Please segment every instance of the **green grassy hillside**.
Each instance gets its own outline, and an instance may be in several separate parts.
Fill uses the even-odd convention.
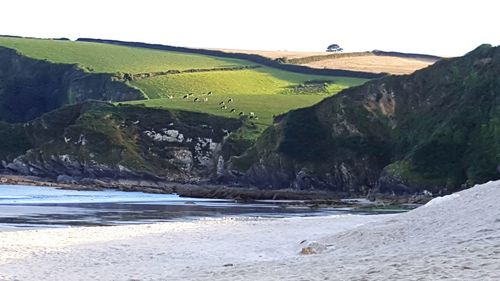
[[[192,73],[185,73],[174,75],[157,76],[157,77],[133,81],[132,84],[145,90],[150,98],[165,97],[169,95],[182,95],[186,93],[205,93],[209,91],[222,94],[241,94],[250,95],[254,94],[258,95],[267,94],[281,94],[292,93],[288,90],[294,86],[307,82],[324,81],[330,82],[325,89],[313,89],[312,93],[317,93],[321,94],[337,92],[342,89],[350,86],[359,84],[364,82],[364,79],[339,77],[317,76],[287,72],[266,67],[260,67],[256,69],[249,69],[233,71],[216,71]],[[306,90],[304,89],[294,94],[307,94]]]
[[[298,108],[312,105],[345,88],[364,83],[367,79],[300,74],[263,66],[249,61],[172,51],[164,51],[99,43],[79,42],[63,40],[49,40],[0,37],[0,46],[15,49],[26,56],[51,62],[77,64],[88,72],[101,73],[115,73],[129,84],[143,91],[149,100],[135,101],[149,106],[210,113],[215,115],[238,118],[240,112],[248,113],[253,111],[259,118],[254,122],[269,126],[273,116]],[[226,109],[221,109],[220,101],[226,102]],[[189,93],[193,94],[187,99],[182,98]],[[143,78],[133,74],[146,74]],[[232,104],[227,103],[228,99],[234,99]],[[207,92],[212,92],[212,96],[207,96]],[[193,102],[196,97],[199,102]]]
[[[185,110],[208,113],[221,116],[235,118],[239,117],[240,112],[244,112],[245,115],[249,115],[252,111],[259,118],[253,122],[262,125],[269,125],[272,123],[273,115],[277,115],[288,111],[293,108],[299,108],[317,103],[325,97],[319,95],[311,96],[306,96],[302,95],[291,98],[284,95],[239,95],[235,98],[233,97],[234,102],[226,105],[227,109],[221,109],[220,101],[226,101],[231,97],[228,95],[218,95],[206,102],[195,102],[192,100],[176,99],[172,100],[160,99],[153,99],[145,101],[130,102],[137,104],[144,104],[151,107],[167,108]],[[231,112],[232,108],[236,111]]]
[[[208,56],[175,52],[153,50],[118,46],[114,45],[85,42],[78,42],[62,40],[49,40],[0,37],[0,46],[12,48],[29,57],[46,60],[57,63],[63,63],[78,64],[94,72],[117,73],[115,72],[134,73],[140,73],[174,69],[178,70],[221,67],[232,66],[249,65],[252,63],[241,60],[212,57]]]
[[[151,78],[133,81],[133,85],[143,90],[149,96],[150,100],[137,102],[148,106],[172,108],[204,112],[229,117],[238,117],[241,111],[247,116],[252,111],[260,118],[254,122],[267,125],[271,124],[273,115],[284,113],[292,109],[313,105],[324,98],[350,86],[363,83],[364,79],[339,77],[334,78],[292,73],[265,67],[260,68],[236,71],[189,73]],[[312,79],[331,81],[334,83],[314,83],[309,87],[304,84]],[[186,93],[194,94],[185,99]],[[219,104],[225,102],[225,107]],[[231,98],[233,102],[228,102]]]

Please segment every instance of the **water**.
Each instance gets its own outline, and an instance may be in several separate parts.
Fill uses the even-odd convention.
[[[305,207],[291,207],[284,202],[266,201],[250,203],[239,203],[233,200],[204,199],[194,198],[183,198],[173,194],[149,194],[138,192],[124,192],[112,190],[96,191],[84,191],[62,190],[46,187],[0,185],[0,229],[37,228],[79,226],[93,226],[189,220],[203,218],[232,216],[239,218],[310,216],[351,212],[351,209],[332,208],[312,209]]]

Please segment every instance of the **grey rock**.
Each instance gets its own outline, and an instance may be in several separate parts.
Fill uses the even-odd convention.
[[[66,175],[58,175],[56,181],[59,183],[72,184],[76,184],[77,182],[73,177]]]

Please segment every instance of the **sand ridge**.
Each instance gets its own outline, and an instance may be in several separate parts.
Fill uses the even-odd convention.
[[[6,232],[0,233],[0,280],[233,280],[438,280],[442,279],[463,280],[500,280],[500,181],[486,183],[449,196],[434,199],[426,205],[404,214],[363,216],[353,215],[301,218],[248,220],[226,219],[125,226],[74,228],[49,230]],[[327,248],[324,252],[312,255],[299,255],[302,240],[316,241]]]

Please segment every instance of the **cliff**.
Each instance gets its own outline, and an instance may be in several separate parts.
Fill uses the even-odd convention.
[[[371,81],[361,86],[348,89],[310,108],[293,111],[279,118],[273,127],[268,129],[252,148],[243,155],[231,159],[226,176],[227,180],[240,181],[265,188],[323,189],[354,196],[377,192],[403,194],[419,192],[426,190],[436,193],[447,193],[500,177],[500,48],[483,45],[462,58],[443,59],[432,66],[407,76],[391,76]]]
[[[43,177],[60,181],[70,180],[91,182],[95,180],[114,179],[145,179],[184,182],[192,182],[209,178],[216,173],[218,163],[223,161],[220,155],[225,136],[242,125],[238,119],[227,119],[199,113],[153,109],[135,105],[116,106],[102,102],[85,102],[75,105],[65,106],[24,124],[0,124],[0,136],[6,145],[0,147],[1,167],[10,173]]]

